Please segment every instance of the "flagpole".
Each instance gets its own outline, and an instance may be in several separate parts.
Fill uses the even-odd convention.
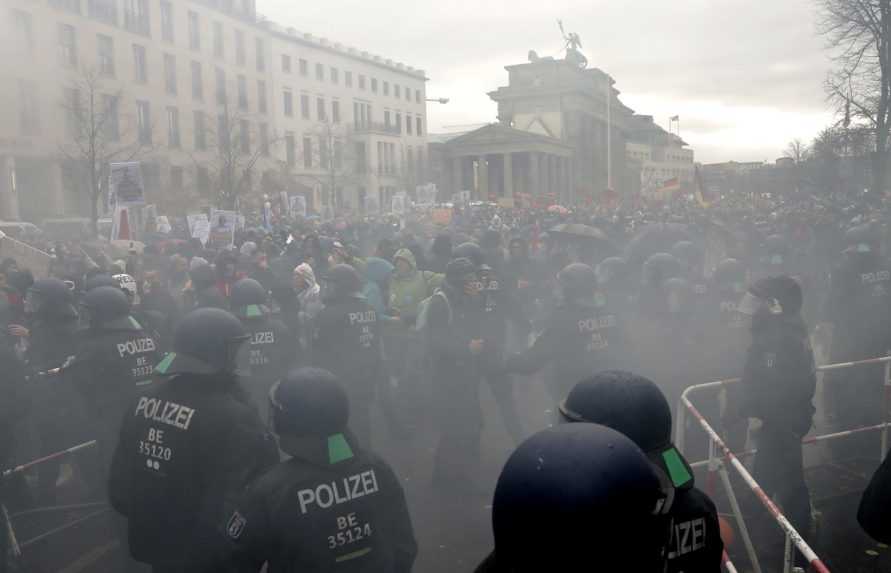
[[[611,90],[610,81],[608,77],[607,82],[607,91],[606,95],[607,99],[607,168],[608,190],[612,190],[612,174],[611,131]]]

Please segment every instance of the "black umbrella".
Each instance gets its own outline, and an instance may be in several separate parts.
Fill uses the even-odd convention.
[[[674,223],[656,223],[646,227],[636,234],[626,247],[624,256],[632,268],[641,266],[649,256],[661,252],[669,252],[674,244],[680,241],[688,241],[693,239],[686,225]]]

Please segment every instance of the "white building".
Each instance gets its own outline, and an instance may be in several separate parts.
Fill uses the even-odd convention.
[[[694,151],[677,135],[667,132],[654,122],[652,116],[636,115],[631,117],[629,136],[626,145],[626,157],[630,165],[636,165],[640,172],[641,192],[645,195],[658,191],[667,182],[677,178],[683,188],[693,185],[695,171],[694,160]]]
[[[0,10],[0,80],[6,88],[0,92],[0,218],[38,220],[47,216],[89,213],[86,141],[100,142],[102,162],[135,158],[142,162],[148,201],[171,213],[200,203],[215,204],[226,179],[237,180],[245,201],[263,191],[312,191],[309,203],[317,205],[333,182],[341,206],[360,207],[369,196],[379,202],[400,189],[412,189],[426,160],[425,76],[422,71],[322,39],[280,27],[257,17],[253,0],[7,0]],[[99,137],[84,138],[85,126],[101,128]],[[89,120],[90,111],[102,119],[101,126]],[[223,159],[223,149],[232,149],[231,159]]]

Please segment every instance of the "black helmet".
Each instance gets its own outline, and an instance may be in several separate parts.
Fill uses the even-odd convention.
[[[241,323],[235,316],[224,310],[216,308],[200,308],[187,313],[174,332],[173,352],[169,353],[155,369],[159,374],[166,375],[185,373],[208,375],[230,373],[235,373],[237,366],[237,353],[240,347],[249,337]]]
[[[73,284],[56,278],[44,278],[34,282],[27,291],[25,302],[25,311],[38,316],[64,318],[73,318],[78,315],[74,307]]]
[[[744,265],[736,259],[729,258],[722,261],[717,267],[714,274],[715,283],[720,287],[732,287],[736,288],[736,285],[744,285],[746,278],[746,271]]]
[[[599,263],[595,269],[596,280],[598,285],[602,287],[607,287],[621,285],[627,276],[627,265],[624,259],[617,257],[608,257]]]
[[[768,255],[781,255],[787,252],[788,246],[786,239],[783,235],[778,234],[774,234],[767,237],[764,242],[764,246],[765,250]]]
[[[287,376],[272,387],[269,393],[269,397],[273,427],[276,433],[297,436],[312,436],[327,437],[346,431],[349,415],[349,403],[346,393],[336,377],[329,371],[316,368],[301,368],[290,371]]]
[[[673,487],[693,487],[693,470],[671,443],[672,423],[671,409],[662,391],[650,379],[625,371],[603,371],[576,384],[559,407],[561,418],[566,422],[583,422],[600,424],[611,428],[625,435],[641,448],[665,476],[663,487],[667,491]]]
[[[676,257],[668,253],[657,253],[652,255],[645,261],[643,269],[644,279],[645,284],[656,286],[671,278],[680,276],[681,272],[681,264]]]
[[[91,276],[84,282],[84,292],[88,292],[98,287],[105,286],[119,287],[119,283],[111,275],[103,273],[99,273]]]
[[[120,328],[133,329],[139,325],[129,316],[131,305],[125,293],[119,288],[115,286],[100,286],[92,289],[84,296],[81,305],[86,316],[81,317],[93,328],[103,327],[110,328]]]
[[[593,296],[597,284],[597,280],[595,272],[589,265],[581,263],[573,263],[563,268],[557,275],[557,282],[562,290],[563,298],[568,301],[577,301],[584,298]]]
[[[520,444],[506,462],[498,479],[493,499],[492,518],[496,558],[500,569],[519,572],[589,570],[593,554],[602,570],[655,571],[665,562],[663,554],[669,531],[668,522],[659,514],[665,498],[658,476],[648,459],[632,441],[618,432],[600,425],[579,423],[559,425],[539,432]]]
[[[691,241],[684,240],[675,243],[671,250],[671,254],[688,267],[699,267],[703,262],[705,254],[701,248]]]
[[[794,278],[785,275],[762,278],[755,282],[749,289],[738,306],[739,312],[753,316],[762,312],[772,315],[793,316],[801,312],[803,301],[803,293],[800,285]]]
[[[459,290],[464,288],[466,282],[477,280],[476,267],[468,258],[461,257],[452,260],[446,265],[445,281],[447,284]]]
[[[664,288],[667,296],[668,308],[669,312],[674,313],[681,313],[689,310],[689,307],[692,291],[691,287],[688,281],[682,278],[676,277],[667,280],[664,284]]]
[[[189,271],[190,278],[196,290],[203,290],[215,284],[217,277],[213,268],[209,265],[201,265]]]
[[[471,242],[466,242],[459,245],[452,250],[452,259],[464,258],[470,260],[473,264],[475,268],[479,268],[483,263],[483,253],[481,248],[478,244]]]
[[[878,250],[879,239],[873,227],[868,224],[864,224],[848,229],[845,234],[846,252],[863,254],[874,252]]]
[[[268,313],[268,309],[264,307],[268,302],[268,297],[266,289],[256,280],[249,278],[244,278],[233,284],[230,293],[230,305],[234,314],[241,318],[254,318],[263,316]]]
[[[346,264],[339,264],[330,268],[322,278],[323,282],[323,299],[328,300],[334,300],[354,295],[362,289],[361,279],[354,267]]]

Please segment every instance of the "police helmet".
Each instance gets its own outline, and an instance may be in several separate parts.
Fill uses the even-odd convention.
[[[700,247],[691,241],[683,240],[674,244],[671,250],[671,254],[688,267],[694,267],[702,264],[704,257],[704,253]]]
[[[594,271],[589,265],[582,263],[573,263],[563,268],[557,275],[557,281],[562,291],[563,298],[568,301],[576,301],[593,295],[596,287],[597,281],[596,275]]]
[[[266,289],[256,280],[249,278],[243,278],[233,284],[230,293],[230,305],[234,314],[241,318],[254,318],[262,316],[268,313],[266,306],[268,302],[268,295]]]
[[[55,278],[44,278],[34,282],[27,291],[25,301],[25,312],[38,316],[65,318],[73,318],[77,316],[74,304],[73,283]]]
[[[196,290],[202,290],[214,285],[217,279],[214,269],[209,265],[200,265],[189,271],[191,281]]]
[[[337,264],[330,268],[322,278],[323,282],[323,299],[329,300],[333,300],[346,297],[358,293],[362,287],[362,281],[357,271],[352,266],[345,264]]]
[[[138,300],[138,289],[136,280],[130,274],[118,274],[111,277],[115,280],[118,287],[125,292],[131,302],[136,304]]]
[[[746,280],[746,271],[744,265],[736,259],[732,258],[728,258],[720,262],[717,267],[714,274],[714,279],[717,285],[736,288],[736,285],[743,285]]]
[[[877,234],[872,226],[868,224],[863,224],[848,229],[845,233],[845,242],[847,246],[846,252],[862,254],[874,252],[878,249],[879,240]]]
[[[460,257],[452,260],[446,265],[445,281],[448,285],[460,290],[469,282],[478,280],[476,273],[476,267],[469,258]]]
[[[453,249],[452,256],[453,259],[463,258],[467,259],[473,264],[475,268],[479,268],[483,263],[484,256],[481,248],[478,244],[471,242],[466,242],[459,245]]]
[[[111,275],[103,273],[98,273],[87,278],[84,284],[84,292],[88,292],[97,287],[106,286],[119,287],[119,283]]]
[[[644,273],[644,280],[646,284],[655,286],[661,284],[668,279],[680,276],[681,272],[681,263],[674,255],[667,253],[657,253],[652,255],[645,261],[643,269]]]
[[[122,328],[131,329],[140,326],[129,315],[131,306],[130,301],[122,290],[114,286],[101,286],[92,289],[85,295],[81,303],[83,315],[81,318],[93,328],[103,327],[110,328]]]
[[[154,370],[163,376],[184,373],[207,375],[235,373],[237,368],[237,354],[240,347],[249,337],[241,322],[232,314],[224,310],[216,308],[200,308],[187,313],[174,332],[173,349]]]
[[[738,306],[738,311],[749,316],[762,315],[774,315],[793,316],[801,312],[803,301],[803,294],[800,284],[794,279],[786,275],[767,277],[756,281],[749,289]]]
[[[642,571],[658,571],[663,563],[663,554],[669,532],[667,520],[660,514],[665,496],[655,469],[633,441],[614,430],[597,424],[579,423],[560,425],[538,432],[519,445],[505,464],[498,479],[493,500],[492,517],[496,559],[500,569],[519,572],[589,570],[593,561],[603,570]]]
[[[596,281],[599,286],[604,287],[615,286],[621,284],[627,275],[627,265],[624,259],[617,257],[608,257],[599,263],[595,268]]]
[[[692,486],[694,480],[692,469],[671,442],[672,424],[671,409],[663,393],[654,382],[642,376],[626,371],[602,371],[576,384],[558,408],[563,422],[584,422],[600,424],[616,430],[629,438],[646,453],[650,460],[659,470],[658,474],[663,483],[663,489],[669,494],[665,510],[670,509],[671,492],[674,488]]]
[[[788,246],[785,236],[778,234],[774,234],[767,237],[764,242],[764,248],[768,255],[783,254],[788,250]]]
[[[280,435],[326,437],[345,432],[349,417],[349,402],[345,391],[333,373],[323,369],[306,367],[293,370],[271,388],[269,398],[271,417],[274,431]]]

